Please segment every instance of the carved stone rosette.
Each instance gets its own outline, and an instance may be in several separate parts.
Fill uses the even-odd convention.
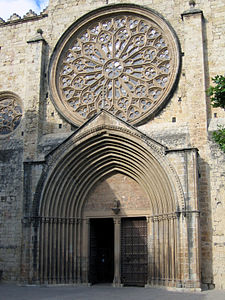
[[[22,117],[22,103],[18,96],[16,94],[6,91],[8,92],[1,92],[0,95],[0,138],[11,133],[17,128],[21,121]]]
[[[177,77],[179,68],[179,47],[175,36],[169,25],[155,12],[135,6],[128,5],[122,6],[116,5],[111,7],[95,11],[72,25],[59,42],[52,56],[50,68],[50,86],[52,99],[60,113],[72,124],[79,126],[103,108],[111,112],[123,120],[134,125],[139,124],[156,113],[169,98]]]

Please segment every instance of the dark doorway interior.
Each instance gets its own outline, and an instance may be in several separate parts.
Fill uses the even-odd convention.
[[[112,283],[114,275],[114,226],[113,219],[91,219],[90,224],[90,254],[89,277],[89,282],[93,284],[100,283]]]

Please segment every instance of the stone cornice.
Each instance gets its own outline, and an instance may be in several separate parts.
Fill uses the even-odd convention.
[[[7,21],[6,22],[2,22],[0,23],[0,27],[15,25],[28,22],[33,21],[38,21],[49,16],[48,15],[47,13],[43,13],[45,14],[36,15],[38,16],[25,17],[20,19]]]
[[[191,9],[184,11],[181,15],[182,20],[183,20],[184,16],[189,16],[197,14],[201,14],[203,17],[203,11],[199,9]]]

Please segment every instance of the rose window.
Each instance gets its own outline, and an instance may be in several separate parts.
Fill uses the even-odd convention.
[[[51,90],[53,100],[59,110],[68,120],[76,125],[80,125],[103,108],[111,112],[120,118],[132,124],[138,124],[155,113],[169,97],[177,76],[179,66],[179,52],[175,37],[165,21],[153,12],[135,7],[138,13],[130,12],[125,8],[118,5],[114,12],[110,10],[108,14],[100,12],[93,17],[86,20],[75,26],[53,56],[53,64],[51,70]]]
[[[5,135],[10,133],[16,129],[20,123],[22,116],[22,108],[19,100],[15,95],[10,93],[9,93],[4,92],[0,93],[0,135]]]

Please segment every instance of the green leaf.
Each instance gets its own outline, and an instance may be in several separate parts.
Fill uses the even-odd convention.
[[[212,135],[214,140],[219,146],[222,151],[225,152],[225,128],[222,126],[218,126],[218,130],[213,132],[213,134]]]
[[[206,91],[206,93],[209,97],[210,95],[211,105],[214,107],[218,107],[225,108],[225,77],[222,75],[217,75],[211,80],[217,85],[213,86],[209,86],[209,87]]]

